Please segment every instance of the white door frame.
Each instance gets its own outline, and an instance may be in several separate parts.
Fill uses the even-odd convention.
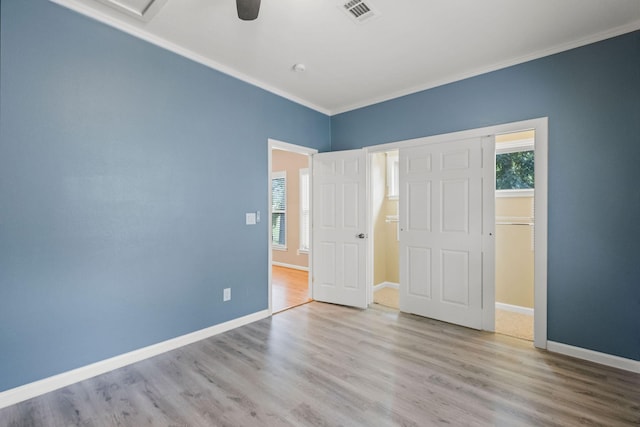
[[[525,130],[535,130],[535,196],[534,200],[535,218],[534,238],[536,243],[534,257],[534,305],[535,309],[534,324],[534,347],[547,349],[547,240],[548,218],[547,202],[548,180],[548,117],[534,119],[432,136],[400,141],[365,147],[367,155],[367,164],[371,164],[371,153],[381,152],[419,145],[445,142],[455,140],[509,133]],[[495,280],[491,280],[483,284],[483,330],[495,331]],[[367,288],[368,298],[372,301],[373,289],[373,237],[368,240],[367,255],[369,260],[367,270]],[[371,197],[367,201],[368,228],[369,236],[373,236],[373,231]],[[367,195],[371,192],[369,175],[367,177]]]
[[[310,204],[310,224],[313,224],[313,186],[312,155],[318,153],[318,150],[281,141],[269,138],[268,143],[268,208],[266,222],[270,225],[267,227],[268,257],[268,307],[269,315],[273,314],[272,299],[272,267],[273,257],[271,245],[272,238],[271,233],[272,203],[271,191],[272,181],[271,183],[272,171],[272,153],[274,149],[292,152],[308,156],[308,163],[310,186],[309,190]],[[313,292],[312,286],[313,268],[311,253],[309,253],[308,260],[308,286],[309,298],[312,298]],[[310,233],[310,249],[312,246],[312,233]]]

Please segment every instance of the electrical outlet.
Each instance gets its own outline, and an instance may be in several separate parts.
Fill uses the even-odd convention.
[[[229,288],[225,288],[223,291],[223,301],[229,301],[231,298],[231,289]]]

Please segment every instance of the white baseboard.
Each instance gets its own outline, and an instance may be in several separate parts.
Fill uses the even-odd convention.
[[[586,349],[552,341],[547,341],[547,350],[553,352],[585,360],[620,369],[637,373],[640,373],[640,361],[625,358],[617,356]]]
[[[273,261],[272,260],[272,265],[277,266],[293,269],[304,271],[309,271],[309,268],[305,266],[301,266],[290,264]]]
[[[204,339],[271,316],[268,309],[258,312],[168,340],[72,370],[5,391],[0,393],[0,409],[67,386],[96,376],[131,364]]]
[[[399,289],[399,285],[398,283],[390,282],[383,282],[378,284],[373,287],[374,292],[381,289],[386,288],[388,288]]]
[[[532,308],[525,307],[508,304],[496,302],[495,305],[496,309],[500,309],[506,311],[514,312],[526,315],[533,316],[534,316],[534,309]]]

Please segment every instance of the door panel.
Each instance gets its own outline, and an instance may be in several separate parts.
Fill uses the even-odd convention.
[[[460,251],[442,250],[440,259],[442,263],[441,269],[442,273],[442,301],[460,305],[465,307],[469,306],[469,278],[470,274],[469,267],[469,252],[465,251]]]
[[[414,230],[427,231],[431,231],[431,182],[413,182],[408,184],[408,190],[409,196],[412,202],[408,206],[408,219],[409,229]]]
[[[482,193],[483,178],[481,138],[400,149],[400,279],[401,283],[400,310],[479,329],[482,325]]]
[[[431,295],[431,250],[427,248],[413,247],[407,247],[408,259],[408,275],[407,279],[408,285],[408,295],[411,296],[424,297],[430,299]]]
[[[365,189],[365,157],[363,149],[317,154],[313,156],[313,194],[318,195],[313,202],[312,250],[313,268],[313,296],[315,300],[363,308],[367,307],[366,288],[366,239],[358,236],[366,232]]]

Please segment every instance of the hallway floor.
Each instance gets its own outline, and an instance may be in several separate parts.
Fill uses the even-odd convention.
[[[275,313],[306,303],[310,301],[308,287],[308,272],[274,265],[272,268],[272,311]]]

